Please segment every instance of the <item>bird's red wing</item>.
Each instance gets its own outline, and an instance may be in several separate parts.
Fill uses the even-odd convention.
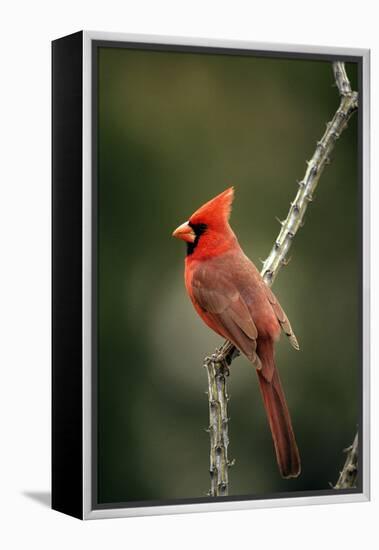
[[[216,272],[211,272],[207,270],[200,270],[193,275],[191,283],[191,293],[196,304],[202,311],[202,316],[205,322],[230,341],[254,363],[260,369],[260,361],[256,353],[256,341],[258,336],[258,332],[247,306],[236,287],[233,283],[225,274],[221,275]]]
[[[299,345],[296,337],[293,331],[290,323],[285,313],[275,295],[267,285],[264,285],[267,297],[278,320],[282,329],[289,339],[292,346],[297,350],[299,350]]]

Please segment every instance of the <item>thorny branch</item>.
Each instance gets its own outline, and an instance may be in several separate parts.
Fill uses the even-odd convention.
[[[304,224],[305,214],[309,205],[313,200],[315,191],[324,167],[330,163],[330,156],[338,139],[347,126],[349,119],[358,107],[358,92],[352,91],[343,62],[333,62],[333,71],[336,84],[340,94],[340,104],[331,121],[327,123],[325,133],[317,143],[315,150],[311,158],[307,163],[307,168],[304,177],[298,184],[298,189],[285,220],[280,221],[281,229],[269,255],[263,264],[261,275],[268,286],[272,285],[282,266],[288,263],[288,253],[297,232]],[[226,377],[229,373],[228,366],[239,353],[230,342],[226,341],[217,353],[205,358],[204,362],[208,375],[209,426],[210,440],[210,469],[211,483],[210,496],[226,496],[228,492],[228,468],[232,464],[228,459],[228,447],[229,443],[227,406],[228,400]]]
[[[337,482],[333,489],[343,489],[352,488],[356,487],[357,476],[358,472],[358,432],[355,437],[352,445],[344,450],[347,454],[346,460]]]

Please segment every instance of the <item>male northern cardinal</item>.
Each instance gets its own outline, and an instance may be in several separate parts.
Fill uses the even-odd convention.
[[[274,359],[274,345],[283,329],[295,349],[300,349],[287,317],[271,290],[265,283],[258,270],[243,252],[234,233],[229,224],[229,220],[234,193],[234,188],[230,187],[197,210],[190,218],[173,232],[173,236],[187,242],[187,255],[185,261],[185,285],[190,298],[196,310],[204,322],[217,333],[228,340],[250,360],[255,366],[271,431],[280,472],[283,478],[298,477],[301,468],[299,454],[286,401]]]

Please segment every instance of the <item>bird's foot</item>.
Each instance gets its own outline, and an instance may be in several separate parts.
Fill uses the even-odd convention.
[[[229,368],[226,356],[220,353],[218,349],[216,349],[215,353],[213,353],[209,358],[209,356],[204,359],[204,366],[206,367],[213,366],[217,365],[217,369],[221,374],[225,376],[229,376]]]
[[[220,347],[216,349],[214,353],[210,357],[206,357],[204,361],[205,367],[212,363],[220,365],[220,370],[224,376],[229,376],[229,367],[233,359],[239,356],[240,354],[239,350],[232,345],[229,341]]]
[[[224,363],[226,360],[226,356],[223,354],[217,349],[216,348],[215,353],[212,354],[211,357],[212,362],[217,363]]]
[[[204,358],[204,362],[203,365],[206,369],[207,368],[214,364],[214,360],[213,362],[212,356],[208,356]]]
[[[229,376],[229,367],[233,359],[238,355],[239,355],[239,351],[233,346],[229,342],[221,347],[215,350],[215,354],[212,354],[211,359],[214,363],[218,363],[222,372],[225,376]]]

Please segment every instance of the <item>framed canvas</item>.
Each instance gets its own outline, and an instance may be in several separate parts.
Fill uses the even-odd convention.
[[[98,32],[79,32],[52,42],[53,218],[52,508],[83,519],[216,510],[361,501],[369,499],[369,50],[129,35]]]

